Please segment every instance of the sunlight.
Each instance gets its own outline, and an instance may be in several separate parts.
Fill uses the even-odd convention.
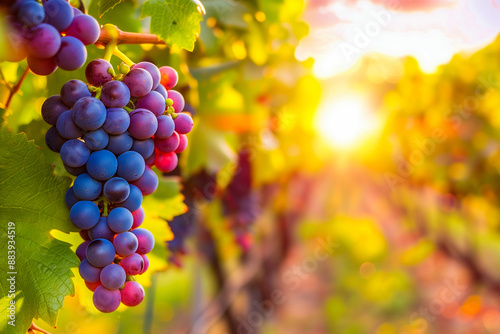
[[[360,96],[348,96],[346,97],[341,97],[327,101],[319,108],[315,121],[315,125],[320,134],[324,137],[327,142],[334,147],[344,149],[354,147],[373,132],[376,128],[378,122],[366,103]]]

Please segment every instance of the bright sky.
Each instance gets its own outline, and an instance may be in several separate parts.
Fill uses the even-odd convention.
[[[300,61],[311,57],[315,58],[314,73],[321,78],[326,78],[345,71],[352,67],[365,53],[376,52],[396,57],[410,55],[416,57],[424,71],[433,72],[439,65],[447,63],[453,55],[462,51],[476,51],[492,42],[500,31],[500,0],[321,0],[310,0],[304,16],[310,27],[310,35],[301,41],[295,55]]]

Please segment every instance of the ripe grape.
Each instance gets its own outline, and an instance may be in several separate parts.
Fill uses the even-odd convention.
[[[45,122],[51,125],[56,125],[57,120],[61,114],[69,109],[67,105],[64,103],[59,95],[53,95],[45,100],[42,105],[41,112],[42,117]]]
[[[73,186],[73,192],[79,199],[84,200],[95,200],[100,194],[102,190],[102,183],[94,179],[87,173],[83,173],[78,176],[75,180]]]
[[[142,286],[137,282],[133,281],[129,281],[125,283],[125,287],[121,290],[119,290],[121,295],[121,301],[124,305],[129,306],[134,306],[139,305],[143,301],[144,297],[144,290]]]
[[[175,129],[175,125],[174,121],[171,116],[167,115],[162,115],[157,118],[158,124],[158,128],[155,134],[155,138],[161,139],[165,139],[168,138],[173,135]]]
[[[111,108],[121,108],[127,105],[130,100],[130,92],[127,86],[123,82],[114,80],[108,82],[103,85],[100,98],[106,107]]]
[[[95,203],[91,201],[79,201],[73,205],[70,211],[70,220],[77,228],[84,229],[89,229],[95,226],[99,220],[100,214],[99,209]]]
[[[81,200],[77,197],[76,196],[73,191],[73,187],[69,187],[65,195],[65,201],[69,209],[71,209],[73,205],[79,201]]]
[[[53,58],[48,58],[44,59],[38,58],[30,55],[27,57],[27,61],[28,65],[32,72],[38,75],[43,75],[45,76],[55,72],[58,67],[56,63]]]
[[[135,109],[130,115],[130,124],[128,130],[129,132],[134,138],[144,140],[152,137],[156,133],[158,126],[157,118],[152,112],[146,109]]]
[[[149,139],[143,140],[133,140],[133,144],[131,148],[131,150],[136,152],[138,153],[145,159],[149,157],[153,154],[155,146],[154,144],[154,140],[150,138]]]
[[[45,137],[45,141],[47,146],[50,150],[54,152],[59,153],[62,146],[66,141],[67,140],[58,134],[56,127],[52,126],[47,132]]]
[[[176,70],[171,67],[167,66],[162,66],[159,70],[161,74],[161,83],[167,90],[171,90],[177,84],[178,80],[178,75],[176,71]]]
[[[64,104],[72,108],[76,102],[81,98],[91,96],[87,86],[83,81],[74,79],[76,80],[71,80],[67,82],[62,86],[60,96],[61,99]]]
[[[124,232],[116,235],[113,241],[113,244],[117,254],[121,256],[129,256],[136,252],[138,246],[138,242],[137,238],[133,233],[129,232]]]
[[[130,187],[130,194],[128,198],[123,202],[118,204],[118,206],[126,208],[131,212],[137,210],[141,206],[143,198],[143,196],[140,190],[137,186],[131,184]]]
[[[141,68],[145,70],[151,75],[152,81],[152,89],[156,89],[160,83],[160,77],[161,75],[159,70],[157,66],[152,63],[144,61],[134,65],[132,68],[134,69],[139,68]]]
[[[88,234],[91,240],[100,239],[105,239],[111,241],[112,241],[115,234],[109,227],[108,225],[108,221],[107,217],[100,217],[99,221],[98,222],[95,226],[88,230]]]
[[[123,178],[128,181],[134,181],[140,178],[144,172],[145,168],[145,164],[144,159],[140,154],[134,151],[128,151],[119,155],[117,159],[118,163],[117,175]]]
[[[108,144],[109,140],[109,137],[107,133],[101,128],[98,129],[90,132],[88,132],[83,135],[83,139],[88,148],[95,151],[104,149]]]
[[[67,139],[75,139],[82,136],[83,132],[81,128],[77,126],[73,120],[73,110],[67,110],[61,114],[58,118],[56,124],[56,128],[59,134],[63,137]]]
[[[59,50],[55,56],[54,60],[57,65],[64,70],[68,71],[72,71],[77,69],[83,66],[85,62],[87,57],[87,53],[86,49],[84,45],[81,41],[74,37],[69,36],[61,37],[61,45]]]
[[[138,187],[141,191],[144,197],[145,196],[149,195],[155,192],[158,186],[159,182],[158,178],[156,174],[150,167],[146,167],[144,172],[142,176],[137,180],[132,183],[134,185]]]
[[[157,117],[161,115],[165,112],[166,106],[166,100],[160,93],[155,91],[151,91],[145,96],[138,99],[136,104],[137,108],[143,108],[148,110],[152,112]]]
[[[85,70],[85,74],[87,81],[91,84],[95,86],[101,86],[113,79],[112,75],[109,73],[112,69],[111,64],[107,61],[103,59],[97,59],[90,62],[87,66]]]
[[[161,139],[155,138],[154,142],[155,144],[156,149],[164,153],[167,153],[175,151],[178,148],[180,141],[179,135],[175,132],[174,131],[173,135],[166,139]]]
[[[100,275],[100,280],[102,285],[106,288],[111,290],[120,288],[125,282],[126,278],[126,274],[124,269],[120,265],[116,264],[110,264],[102,269]]]
[[[144,260],[140,254],[136,253],[122,259],[120,263],[127,275],[137,275],[141,273],[143,271],[144,267]]]
[[[45,18],[45,14],[44,9],[41,5],[34,1],[26,1],[21,4],[18,10],[17,16],[19,20],[29,28],[31,28],[43,22]]]
[[[116,310],[120,304],[121,299],[121,295],[120,290],[116,289],[112,290],[107,289],[101,285],[95,289],[93,296],[93,302],[95,307],[100,311],[104,313],[108,313],[112,312]]]
[[[71,23],[73,19],[74,15],[73,9],[69,3],[63,0],[52,0],[44,3],[44,8],[46,16],[46,22],[53,26],[61,32],[68,28]]]
[[[125,208],[121,207],[117,207],[110,212],[108,216],[108,225],[111,230],[117,233],[121,233],[130,230],[133,224],[133,216],[131,212]]]
[[[130,91],[131,96],[136,97],[142,97],[148,94],[151,90],[153,86],[153,80],[149,72],[141,68],[134,68],[124,77],[123,82],[126,84]]]
[[[93,239],[89,244],[86,249],[86,258],[88,262],[92,265],[96,267],[104,267],[112,263],[115,258],[115,250],[113,244],[109,240],[103,239]]]
[[[143,228],[136,228],[138,229],[134,229],[131,233],[132,233],[137,237],[138,243],[138,247],[136,251],[139,254],[145,254],[149,253],[153,249],[155,241],[154,238],[153,234],[148,230]]]
[[[175,127],[175,131],[180,134],[186,134],[190,132],[192,130],[193,126],[193,122],[192,117],[185,113],[178,113],[176,118],[174,119]]]
[[[165,100],[168,98],[168,94],[167,90],[164,86],[160,84],[160,85],[157,86],[154,90],[154,91],[158,92],[162,95]]]
[[[168,93],[168,98],[172,100],[173,103],[172,106],[175,112],[178,113],[182,112],[184,110],[185,102],[184,97],[177,91],[173,90],[169,90]]]
[[[106,182],[103,189],[103,193],[106,198],[113,203],[118,203],[123,202],[129,197],[130,193],[130,186],[128,182],[124,179],[120,177],[113,177]]]
[[[133,144],[133,140],[129,133],[127,132],[122,133],[122,134],[114,136],[113,135],[109,136],[109,141],[107,146],[106,149],[110,151],[116,155],[119,155],[127,151],[131,148]]]
[[[51,25],[44,23],[38,25],[30,30],[27,36],[28,41],[27,46],[28,53],[34,57],[43,59],[52,57],[56,55],[59,50],[61,43],[61,37],[59,32]]]
[[[88,172],[93,178],[97,180],[104,181],[109,179],[116,173],[117,167],[117,162],[116,158],[113,153],[107,150],[102,150],[93,152],[88,159],[86,167]]]
[[[81,261],[86,258],[86,249],[87,245],[91,242],[88,240],[86,240],[78,246],[75,252],[75,253],[80,260]]]
[[[90,156],[90,152],[83,142],[77,139],[71,139],[66,142],[62,145],[60,154],[62,162],[66,165],[73,167],[78,167],[82,166],[86,163]]]
[[[87,259],[83,259],[80,264],[79,267],[79,271],[80,275],[85,281],[90,283],[97,282],[99,281],[100,277],[101,268],[96,267],[90,264]]]
[[[99,100],[93,97],[83,97],[76,102],[72,109],[73,113],[73,119],[75,123],[81,128],[88,131],[95,130],[99,128],[104,124],[106,117],[106,109],[103,103]]]
[[[82,13],[80,11],[79,15],[75,15],[70,25],[65,32],[67,36],[71,36],[77,38],[85,45],[89,45],[93,44],[98,40],[100,33],[100,28],[99,24],[92,16],[86,15],[81,15]]]
[[[177,165],[178,161],[178,158],[176,154],[172,152],[170,153],[162,153],[160,152],[156,154],[154,165],[162,172],[166,172],[165,173],[173,171]]]
[[[130,117],[128,113],[124,109],[120,108],[108,108],[107,113],[106,120],[102,128],[108,133],[114,135],[122,134],[128,129],[130,122]]]
[[[185,150],[188,144],[188,140],[186,135],[185,134],[181,134],[180,136],[179,134],[179,144],[177,148],[174,152],[177,153],[179,153]]]
[[[140,207],[138,209],[132,212],[133,218],[133,222],[132,229],[134,229],[140,226],[143,223],[145,216],[144,208]]]

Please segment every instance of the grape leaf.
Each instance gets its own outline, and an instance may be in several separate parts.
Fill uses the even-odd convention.
[[[196,34],[200,34],[200,27],[199,23],[202,19],[202,16],[198,10],[196,3],[190,0],[148,0],[143,4],[141,12],[141,18],[151,16],[151,33],[156,34],[169,45],[173,45],[191,51],[194,49],[194,43],[196,39]]]
[[[11,299],[9,290],[11,286],[7,280],[2,277],[0,284],[0,311],[3,315],[0,321],[0,333],[26,333],[33,318],[40,318],[52,325],[56,324],[58,310],[62,307],[64,296],[74,293],[71,268],[78,265],[78,258],[70,249],[70,245],[50,236],[50,230],[57,229],[66,232],[75,231],[68,218],[69,212],[64,202],[65,192],[70,183],[70,178],[53,176],[51,164],[46,163],[41,149],[27,139],[26,134],[13,134],[5,124],[0,129],[0,202],[0,238],[1,252],[3,260],[0,264],[0,271],[4,273],[15,272],[15,302],[16,310],[15,327],[7,324],[7,308]],[[7,245],[11,240],[15,242],[15,267],[11,268],[7,261]],[[9,229],[9,222],[15,223],[15,229]],[[15,231],[15,236],[10,231]]]
[[[123,1],[124,0],[100,0],[98,3],[98,14],[99,18],[103,16],[106,12],[112,9],[117,5]]]

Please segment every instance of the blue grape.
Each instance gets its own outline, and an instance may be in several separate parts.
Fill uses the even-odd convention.
[[[45,122],[51,125],[56,125],[58,119],[61,114],[69,109],[67,105],[64,103],[59,95],[53,95],[45,100],[41,108],[41,115]]]
[[[161,85],[159,85],[153,90],[159,92],[163,97],[166,100],[168,98],[168,94],[167,90],[164,86],[160,84]]]
[[[84,140],[86,145],[90,150],[94,150],[94,151],[103,149],[107,146],[109,141],[109,137],[107,133],[101,128],[98,129],[90,132],[85,133],[83,136],[83,140]]]
[[[88,240],[86,240],[78,246],[75,252],[75,253],[80,260],[81,261],[85,259],[86,257],[86,249],[87,245],[91,242]]]
[[[165,112],[166,106],[166,100],[161,93],[155,91],[151,91],[145,96],[138,99],[137,102],[136,107],[146,109],[152,112],[156,117],[161,115]]]
[[[91,240],[100,239],[105,239],[111,241],[112,241],[115,234],[109,227],[107,221],[107,217],[100,217],[99,221],[98,222],[95,226],[88,230],[88,234]]]
[[[175,131],[180,134],[186,134],[190,132],[192,130],[193,126],[193,121],[190,115],[189,115],[185,113],[178,113],[176,118],[174,119],[175,127]]]
[[[51,151],[59,153],[62,146],[66,141],[67,140],[58,134],[56,127],[52,126],[47,132],[45,138],[45,142],[47,146]]]
[[[174,131],[173,135],[166,139],[157,139],[156,136],[154,140],[156,149],[164,153],[169,153],[175,151],[178,147],[180,142],[180,138],[176,131],[175,133]]]
[[[22,3],[18,10],[17,16],[19,20],[29,28],[31,28],[42,23],[45,17],[45,13],[43,7],[35,1],[27,1]]]
[[[48,58],[44,59],[33,57],[35,56],[28,55],[27,60],[28,65],[31,71],[36,74],[39,75],[46,76],[51,74],[56,71],[58,67],[53,58]]]
[[[142,140],[150,138],[156,133],[158,126],[157,119],[155,115],[151,111],[144,109],[137,109],[130,113],[130,124],[128,130],[129,132],[134,138]]]
[[[126,279],[126,274],[124,269],[120,265],[116,264],[110,264],[102,269],[100,275],[100,279],[102,286],[106,288],[111,290],[120,288],[125,283]]]
[[[137,186],[133,185],[130,185],[130,194],[128,198],[123,202],[118,204],[117,206],[126,208],[131,212],[136,210],[140,208],[141,205],[143,200],[143,196],[140,190]]]
[[[157,130],[155,134],[155,138],[162,139],[166,139],[172,136],[174,132],[175,128],[175,124],[174,121],[171,116],[167,115],[162,115],[158,117],[157,118],[158,126]]]
[[[112,312],[116,310],[120,304],[121,299],[121,295],[120,290],[116,289],[112,290],[107,289],[101,285],[95,289],[93,296],[93,301],[94,305],[99,311],[104,313],[108,313]]]
[[[104,105],[109,108],[121,108],[125,106],[129,103],[130,99],[130,92],[127,86],[123,82],[114,80],[109,82],[108,82],[103,85],[100,98]]]
[[[123,178],[128,181],[134,181],[140,178],[144,172],[145,168],[145,164],[144,159],[140,154],[134,151],[127,151],[118,156],[117,160],[118,162],[117,175]]]
[[[132,183],[134,185],[138,187],[141,191],[144,197],[145,196],[149,195],[155,192],[158,186],[159,182],[158,176],[156,174],[151,168],[147,167],[146,168],[142,176],[137,180]]]
[[[173,107],[175,112],[178,113],[182,112],[184,110],[185,102],[184,97],[177,91],[173,90],[169,90],[168,93],[169,94],[168,98],[172,100],[173,102],[172,108]]]
[[[103,59],[95,59],[88,64],[86,68],[85,73],[86,78],[89,83],[95,86],[101,86],[113,79],[113,76],[108,72],[112,71],[112,65],[107,61]]]
[[[148,230],[143,228],[137,228],[130,232],[132,233],[137,237],[138,241],[138,247],[136,251],[139,254],[145,254],[149,253],[153,249],[155,241],[153,234]]]
[[[71,36],[79,39],[83,44],[88,45],[94,44],[98,40],[100,33],[100,27],[98,22],[92,16],[86,15],[75,15],[70,25],[65,32],[67,36]]]
[[[66,171],[70,174],[74,176],[77,176],[81,174],[87,172],[86,167],[87,166],[83,165],[79,167],[71,167],[64,164],[64,167]]]
[[[160,83],[160,79],[161,75],[159,70],[157,66],[150,62],[143,61],[134,65],[132,68],[134,69],[139,68],[141,68],[145,70],[151,75],[152,81],[152,89],[153,89],[157,88]]]
[[[124,232],[116,235],[113,241],[113,244],[117,254],[121,256],[129,256],[135,253],[138,247],[138,239],[133,233],[129,232]]]
[[[77,139],[72,139],[65,142],[61,148],[60,155],[62,160],[65,165],[72,167],[78,167],[82,166],[86,163],[90,156],[90,152],[83,142]]]
[[[132,275],[132,276],[140,274],[143,271],[144,267],[144,260],[140,254],[135,253],[131,255],[122,259],[120,263],[124,270],[127,275]]]
[[[43,59],[50,58],[56,55],[60,47],[61,43],[61,37],[59,32],[51,25],[43,23],[31,29],[27,37],[28,41],[27,46],[28,53],[34,57]]]
[[[90,264],[96,267],[104,267],[110,264],[114,261],[115,257],[115,250],[112,242],[108,240],[104,239],[94,239],[88,244],[86,251],[86,258]]]
[[[104,196],[112,203],[118,203],[123,202],[129,197],[130,193],[130,187],[128,182],[124,179],[120,177],[113,177],[107,181],[104,185],[103,192]]]
[[[122,79],[129,89],[131,96],[136,97],[142,97],[148,94],[151,90],[153,86],[153,80],[149,72],[141,68],[134,68]]]
[[[100,215],[99,209],[95,203],[91,201],[79,201],[73,205],[70,211],[70,221],[78,228],[86,230],[91,228],[95,226],[98,222]]]
[[[107,150],[102,150],[91,153],[86,166],[88,172],[94,179],[102,181],[110,179],[116,172],[117,168],[117,160],[114,154]]]
[[[131,148],[131,151],[134,151],[138,153],[145,159],[149,157],[153,154],[155,146],[154,145],[154,140],[150,138],[149,139],[143,140],[139,140],[135,139]]]
[[[108,108],[107,113],[106,120],[102,128],[108,133],[114,135],[122,134],[128,129],[130,122],[130,117],[128,113],[122,108]]]
[[[60,32],[64,31],[71,23],[73,19],[74,15],[73,9],[69,3],[63,0],[51,0],[46,2],[45,2],[43,6],[45,11],[46,20],[45,21],[56,28]]]
[[[83,97],[87,97],[92,96],[87,86],[83,81],[74,79],[67,82],[62,86],[61,91],[61,99],[67,106],[73,107],[76,102]]]
[[[88,131],[95,130],[99,128],[104,124],[106,117],[106,109],[100,100],[93,97],[83,97],[76,102],[73,108],[73,119],[76,124],[81,128]]]
[[[133,140],[129,133],[127,132],[114,136],[109,136],[109,142],[106,148],[106,149],[110,151],[116,155],[119,155],[127,151],[131,148],[133,144]]]
[[[79,199],[84,200],[94,200],[98,198],[101,193],[102,189],[102,183],[94,179],[87,173],[83,173],[78,176],[75,180],[73,186],[73,192]]]
[[[72,71],[77,69],[83,66],[86,60],[87,56],[87,52],[85,46],[81,41],[74,37],[66,36],[61,38],[61,45],[59,50],[55,56],[54,55],[54,60],[57,65],[64,70],[68,71]]]
[[[98,282],[100,278],[100,276],[101,268],[96,267],[89,263],[87,259],[83,259],[80,264],[79,267],[79,272],[81,277],[87,282],[93,283],[94,282]]]
[[[108,218],[108,225],[111,230],[117,233],[121,233],[130,230],[133,224],[133,216],[131,212],[127,209],[122,207],[118,207],[110,211]]]
[[[83,132],[81,128],[77,126],[73,120],[73,110],[67,110],[60,115],[57,120],[56,124],[56,128],[59,134],[63,137],[69,139],[75,139],[82,136]]]
[[[123,289],[119,290],[121,295],[121,302],[125,305],[131,307],[139,305],[143,301],[145,293],[143,288],[138,282],[134,281],[127,281]]]
[[[65,195],[65,200],[66,204],[70,210],[73,206],[76,203],[81,200],[75,195],[73,191],[73,187],[69,187]]]

